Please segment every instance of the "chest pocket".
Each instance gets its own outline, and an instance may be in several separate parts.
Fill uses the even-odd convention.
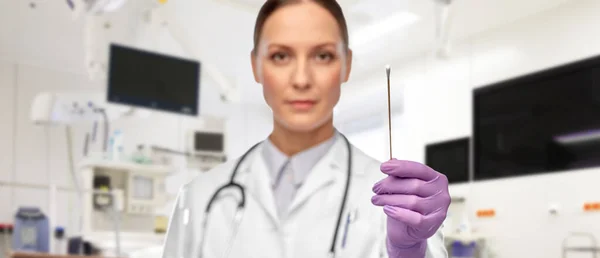
[[[229,197],[218,202],[211,213],[208,228],[207,241],[205,247],[207,258],[221,258],[228,252],[228,257],[260,258],[263,257],[281,257],[279,246],[272,246],[279,243],[277,231],[271,226],[271,222],[260,208],[259,204],[251,198],[246,198],[246,207],[239,225],[234,223],[235,221],[234,217],[237,210],[237,203],[235,197]]]
[[[348,210],[344,216],[340,230],[339,240],[339,244],[337,247],[338,252],[343,255],[340,257],[366,257],[374,248],[378,248],[379,244],[378,241],[383,233],[382,229],[375,217],[371,216],[367,210],[355,206]]]

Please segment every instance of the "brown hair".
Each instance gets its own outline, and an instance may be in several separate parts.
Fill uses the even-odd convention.
[[[258,46],[264,25],[267,19],[277,10],[289,4],[300,3],[304,0],[267,0],[263,5],[260,10],[257,17],[255,24],[254,33],[254,47],[253,52],[255,52]],[[345,48],[347,49],[349,44],[349,37],[347,25],[341,6],[337,2],[337,0],[310,0],[313,2],[318,4],[328,11],[334,18],[337,21]]]

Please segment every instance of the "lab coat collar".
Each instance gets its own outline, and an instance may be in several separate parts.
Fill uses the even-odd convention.
[[[336,139],[334,144],[329,151],[313,168],[313,172],[309,173],[305,181],[298,191],[289,208],[289,213],[293,213],[298,208],[321,189],[339,180],[346,180],[347,154],[347,149],[346,142],[340,133],[336,131]],[[235,180],[245,185],[246,193],[254,197],[264,211],[272,220],[275,226],[279,226],[280,222],[271,186],[271,177],[262,153],[265,144],[261,144],[248,156],[246,164],[242,164],[240,171],[244,172]],[[362,175],[365,169],[357,167],[353,159],[351,175],[355,176]],[[354,158],[357,150],[351,145]]]
[[[292,166],[292,170],[294,183],[297,187],[304,183],[307,176],[313,168],[331,148],[335,143],[338,137],[334,134],[331,138],[317,145],[294,155],[295,156],[289,157],[283,153],[268,139],[263,142],[263,156],[265,160],[271,176],[271,182],[273,188],[279,183],[278,180],[281,176],[282,170],[286,165]]]
[[[257,202],[259,205],[271,219],[277,227],[279,224],[279,219],[271,185],[271,177],[269,172],[263,155],[262,154],[264,146],[264,141],[251,153],[247,159],[248,163],[243,169],[245,190],[247,195],[251,195]]]
[[[324,187],[330,185],[339,180],[346,180],[348,148],[345,141],[340,133],[336,132],[337,139],[329,151],[314,167],[312,171],[307,177],[305,182],[296,195],[288,211],[292,213],[311,197]],[[355,164],[352,164],[352,169],[351,173],[353,176],[362,174],[365,169],[356,168]],[[352,150],[354,153],[355,149]]]

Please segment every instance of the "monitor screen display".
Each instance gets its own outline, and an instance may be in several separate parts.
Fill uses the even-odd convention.
[[[580,61],[476,89],[473,96],[474,119],[473,136],[474,180],[480,180],[555,172],[600,165],[600,83],[600,57]]]
[[[108,102],[122,104],[195,116],[198,114],[200,63],[195,61],[182,59],[132,48],[119,45],[113,43],[110,47],[110,61],[108,77]]]
[[[194,147],[195,151],[209,151],[222,152],[224,149],[224,138],[222,133],[214,133],[200,132],[196,132],[194,136]]]
[[[138,176],[134,176],[133,179],[133,189],[132,194],[134,199],[151,200],[153,197],[154,182],[153,178],[149,177]]]
[[[426,165],[447,176],[449,183],[460,183],[469,181],[469,145],[470,143],[469,138],[461,138],[448,141],[430,144],[426,146]]]

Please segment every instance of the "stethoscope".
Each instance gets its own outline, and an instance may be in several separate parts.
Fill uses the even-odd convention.
[[[225,252],[223,257],[228,257],[230,252],[242,218],[246,203],[246,199],[245,190],[243,186],[235,182],[235,177],[241,164],[249,154],[258,146],[263,142],[259,142],[253,146],[241,156],[235,166],[228,183],[218,188],[211,197],[205,209],[202,227],[202,233],[199,253],[201,258],[203,256],[204,246],[208,222],[208,216],[212,207],[215,203],[219,194],[223,191],[229,189],[234,189],[239,191],[241,198],[238,202],[236,212],[234,216],[234,229],[227,249]],[[342,221],[347,198],[350,186],[352,166],[352,155],[350,142],[348,140],[344,135],[340,133],[346,144],[348,153],[347,164],[347,178],[343,197],[331,245],[329,253],[331,257],[335,257],[336,251],[336,244]]]

